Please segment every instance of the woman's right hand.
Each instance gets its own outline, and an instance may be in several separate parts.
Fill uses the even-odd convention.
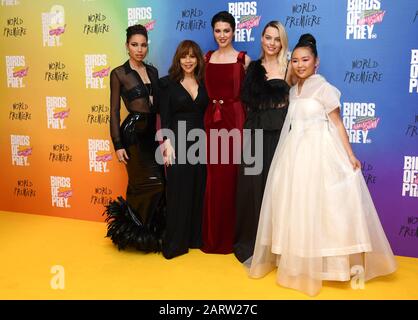
[[[353,170],[361,169],[361,165],[360,161],[356,158],[354,154],[350,154],[352,155],[349,155],[349,160],[353,168]]]
[[[171,144],[170,140],[168,139],[167,138],[164,142],[164,148],[163,155],[164,163],[167,167],[168,166],[173,164],[173,160],[176,158],[175,155],[175,151]]]
[[[127,164],[127,160],[129,160],[129,158],[127,154],[125,149],[118,149],[117,151],[116,149],[116,154],[119,162],[124,162],[122,163]]]

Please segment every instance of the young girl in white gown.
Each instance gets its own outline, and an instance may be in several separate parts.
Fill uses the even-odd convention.
[[[278,267],[277,282],[282,286],[296,289],[311,295],[319,294],[323,280],[349,281],[354,269],[366,281],[372,278],[394,272],[397,268],[397,264],[380,222],[378,216],[361,171],[361,164],[352,151],[344,126],[340,117],[340,92],[320,75],[314,73],[318,63],[315,37],[309,34],[301,36],[292,54],[291,62],[294,72],[299,79],[298,83],[290,89],[290,103],[288,112],[278,145],[274,155],[267,180],[262,203],[255,247],[253,255],[245,264],[250,265],[249,276],[253,278],[261,277]]]

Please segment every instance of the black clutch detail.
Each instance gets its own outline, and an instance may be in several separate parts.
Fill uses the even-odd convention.
[[[115,200],[111,201],[102,215],[107,215],[105,221],[108,223],[107,228],[107,237],[111,238],[112,242],[121,250],[128,248],[134,248],[137,250],[145,252],[162,252],[162,240],[165,223],[165,217],[164,210],[165,206],[161,206],[146,223],[143,223],[131,208],[127,202],[120,196]]]

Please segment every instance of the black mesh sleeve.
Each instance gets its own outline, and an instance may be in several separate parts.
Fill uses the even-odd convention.
[[[110,132],[115,151],[116,150],[125,148],[124,147],[121,140],[120,131],[120,102],[121,98],[120,93],[121,84],[115,70],[112,70],[110,77]]]

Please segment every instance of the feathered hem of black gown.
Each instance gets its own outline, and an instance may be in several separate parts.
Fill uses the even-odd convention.
[[[117,199],[112,201],[107,205],[103,215],[106,215],[107,229],[106,237],[109,237],[119,250],[123,250],[129,248],[133,248],[139,251],[146,252],[162,252],[162,240],[165,223],[165,206],[160,205],[147,222],[143,223],[134,212],[126,201],[120,195]]]

